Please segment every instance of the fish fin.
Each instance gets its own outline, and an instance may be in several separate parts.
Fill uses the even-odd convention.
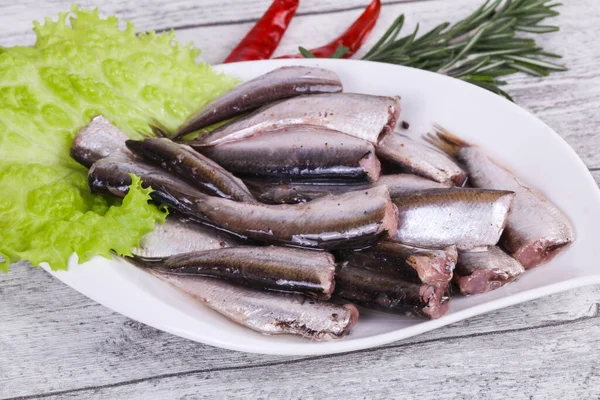
[[[439,136],[439,134],[428,133],[424,136],[424,140],[429,144],[433,146],[444,153],[453,158],[455,158],[458,151],[460,147],[447,142],[443,138]]]
[[[439,124],[435,123],[434,126],[434,130],[438,136],[447,142],[457,146],[464,147],[472,147],[472,144],[460,138],[454,134],[449,131]]]
[[[437,123],[434,126],[434,133],[429,133],[425,136],[424,140],[428,143],[434,146],[450,156],[455,157],[460,148],[473,146],[471,144],[461,139]]]

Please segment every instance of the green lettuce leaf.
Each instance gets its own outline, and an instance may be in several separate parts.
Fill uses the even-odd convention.
[[[69,256],[75,251],[82,262],[97,254],[108,257],[111,250],[128,255],[130,248],[138,244],[140,237],[153,229],[154,223],[164,221],[166,212],[149,203],[148,190],[142,189],[139,180],[135,178],[128,196],[121,201],[90,194],[87,184],[87,170],[69,157],[70,144],[77,130],[87,124],[93,115],[102,114],[132,138],[151,133],[150,123],[157,119],[168,129],[175,129],[192,111],[235,86],[236,80],[213,71],[208,65],[194,62],[200,51],[174,42],[174,32],[158,34],[151,32],[136,35],[134,26],[128,22],[124,30],[119,29],[117,17],[101,19],[97,10],[79,10],[75,5],[69,13],[61,13],[57,21],[46,19],[44,24],[35,23],[36,43],[34,47],[0,48],[0,257],[0,270],[8,271],[9,264],[23,258],[36,265],[47,261],[53,269],[66,269]]]

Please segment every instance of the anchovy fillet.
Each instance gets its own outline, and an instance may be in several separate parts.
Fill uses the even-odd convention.
[[[89,168],[92,164],[101,159],[118,150],[125,149],[125,141],[129,139],[122,131],[111,123],[101,115],[94,116],[90,123],[79,131],[74,138],[71,145],[70,154],[77,162]]]
[[[336,273],[336,284],[335,295],[364,307],[391,313],[419,316],[434,319],[439,318],[448,311],[448,298],[446,294],[448,283],[420,284],[407,281],[397,274],[395,270],[382,267],[375,269],[366,268],[362,265],[355,265],[351,262],[345,262],[339,263]]]
[[[387,187],[378,187],[372,189],[347,193],[337,196],[330,196],[307,203],[291,205],[273,205],[238,203],[216,198],[212,198],[196,202],[197,210],[209,220],[224,228],[257,240],[287,244],[304,247],[337,248],[347,248],[368,244],[394,233],[397,222],[396,210],[391,201]]]
[[[243,182],[214,161],[195,151],[191,147],[176,143],[167,138],[151,138],[140,141],[130,140],[126,141],[127,148],[135,154],[141,157],[147,162],[172,172],[187,181],[195,187],[209,194],[238,201],[254,202],[255,200]]]
[[[145,186],[150,186],[155,190],[151,194],[153,199],[197,220],[201,220],[241,236],[272,243],[281,243],[303,247],[336,248],[348,248],[359,245],[365,245],[394,233],[397,225],[397,214],[386,186],[319,199],[309,203],[293,205],[268,205],[256,203],[243,203],[204,194],[177,178],[157,168],[129,157],[112,155],[95,163],[90,170],[88,180],[91,189],[95,192],[112,194],[122,197],[126,194],[131,181],[129,174],[133,173],[141,178]]]
[[[146,258],[151,258],[166,257],[189,252],[223,248],[241,245],[243,243],[232,236],[208,226],[199,223],[180,216],[169,215],[163,224],[156,224],[154,230],[143,236],[140,240],[139,246],[132,249],[133,255]]]
[[[88,184],[92,192],[120,197],[125,197],[132,182],[130,173],[141,178],[143,187],[151,187],[155,190],[149,194],[153,200],[161,204],[166,205],[188,216],[193,216],[193,200],[206,197],[211,198],[177,177],[162,169],[143,162],[127,150],[127,152],[118,151],[94,163],[88,173]]]
[[[321,127],[306,125],[297,125],[262,133],[237,141],[209,147],[200,146],[196,149],[236,175],[299,180],[363,180],[373,182],[379,178],[380,164],[375,154],[374,146],[368,142],[345,134]]]
[[[320,94],[308,96],[300,96],[265,106],[248,115],[227,124],[199,137],[193,142],[197,146],[210,146],[242,139],[265,131],[297,125],[312,125],[338,131],[377,144],[378,140],[394,130],[400,111],[400,97],[388,97],[346,93]]]
[[[383,266],[387,265],[391,268],[395,268],[405,279],[417,283],[424,283],[428,284],[439,283],[447,283],[452,279],[453,273],[458,257],[456,246],[450,246],[444,249],[430,249],[404,245],[397,243],[386,241],[382,241],[367,251],[361,252],[355,252],[354,255],[362,255],[368,257],[366,262],[373,267],[377,265]]]
[[[297,181],[283,183],[279,180],[269,179],[244,179],[245,183],[257,200],[267,204],[290,204],[305,203],[313,200],[319,198],[332,195],[338,195],[353,191],[369,189],[373,185],[366,183],[340,182],[325,182]]]
[[[454,245],[460,250],[466,250],[496,245],[506,225],[507,215],[514,196],[514,192],[477,189],[430,189],[393,198],[394,203],[398,208],[399,225],[396,234],[391,237],[392,241],[419,247],[434,248],[442,248]]]
[[[293,334],[317,341],[322,341],[340,338],[346,336],[357,321],[359,313],[356,307],[351,304],[344,304],[340,305],[323,302],[300,295],[267,292],[232,284],[223,280],[193,276],[187,276],[157,272],[153,272],[156,276],[203,303],[210,308],[239,324],[264,334],[272,335],[281,334]]]
[[[391,174],[389,175],[382,175],[376,183],[378,185],[385,185],[389,188],[390,194],[393,198],[418,191],[429,189],[441,189],[453,187],[453,183],[447,182],[441,183],[411,174]]]
[[[362,190],[383,185],[387,186],[392,198],[408,193],[431,188],[449,188],[454,185],[450,183],[440,183],[411,174],[381,175],[378,180],[372,184],[362,183],[332,182],[314,182],[298,181],[283,183],[279,181],[270,179],[244,179],[245,183],[256,198],[260,201],[269,204],[292,204],[305,202],[330,195],[337,195],[348,192]]]
[[[264,247],[242,246],[185,253],[164,258],[137,258],[137,262],[144,267],[172,274],[214,277],[261,289],[299,293],[324,300],[329,299],[334,289],[335,262],[332,255],[325,252],[270,246]]]
[[[377,146],[377,155],[393,163],[414,174],[442,183],[453,183],[458,186],[462,186],[465,182],[467,178],[467,174],[458,164],[445,154],[438,150],[420,143],[402,134],[394,133],[383,138]]]
[[[457,138],[442,128],[438,126],[438,136],[429,139],[448,152],[456,155],[460,162],[468,169],[472,185],[480,188],[508,190],[513,191],[516,195],[508,217],[507,227],[502,243],[509,253],[519,261],[526,269],[550,261],[563,249],[575,240],[574,230],[568,218],[539,191],[522,182],[509,171],[490,158],[479,148],[471,145]]]
[[[321,68],[297,66],[279,68],[239,85],[227,93],[207,104],[188,118],[173,135],[176,139],[187,134],[256,109],[268,103],[300,95],[323,93],[336,93],[342,91],[342,83],[335,72]]]
[[[460,252],[458,262],[455,271],[455,276],[454,280],[459,287],[462,294],[467,295],[477,294],[487,292],[501,287],[513,281],[521,275],[525,270],[521,264],[515,259],[507,254],[498,247],[494,246],[485,251],[481,252]]]

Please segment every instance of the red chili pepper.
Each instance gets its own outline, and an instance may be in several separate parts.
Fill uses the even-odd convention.
[[[358,51],[374,27],[380,14],[381,6],[380,0],[373,0],[357,20],[338,38],[326,45],[315,49],[309,50],[316,58],[328,58],[335,53],[339,46],[347,47],[348,51],[341,57],[348,58]],[[301,54],[276,57],[277,58],[304,58]]]
[[[274,0],[272,4],[262,17],[224,61],[226,63],[241,61],[269,59],[277,47],[299,5],[299,0]]]

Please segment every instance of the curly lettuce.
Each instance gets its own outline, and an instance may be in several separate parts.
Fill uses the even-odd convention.
[[[183,46],[174,41],[174,32],[158,34],[151,32],[136,34],[134,25],[129,22],[122,31],[116,17],[100,18],[97,10],[80,10],[75,5],[69,13],[61,13],[57,21],[46,19],[45,24],[33,23],[37,41],[34,47],[0,48],[0,258],[0,270],[7,271],[10,264],[23,258],[36,265],[47,261],[53,269],[66,269],[69,256],[75,251],[82,263],[94,255],[109,256],[111,249],[120,254],[129,254],[131,247],[137,245],[141,236],[152,230],[156,222],[164,221],[166,212],[149,203],[149,190],[142,188],[138,179],[134,179],[130,192],[123,201],[90,194],[87,184],[87,170],[72,160],[69,155],[70,144],[76,132],[96,114],[102,114],[132,138],[151,132],[150,123],[158,119],[167,129],[174,129],[195,109],[233,87],[237,81],[212,70],[208,65],[194,62],[200,52],[189,45]]]

